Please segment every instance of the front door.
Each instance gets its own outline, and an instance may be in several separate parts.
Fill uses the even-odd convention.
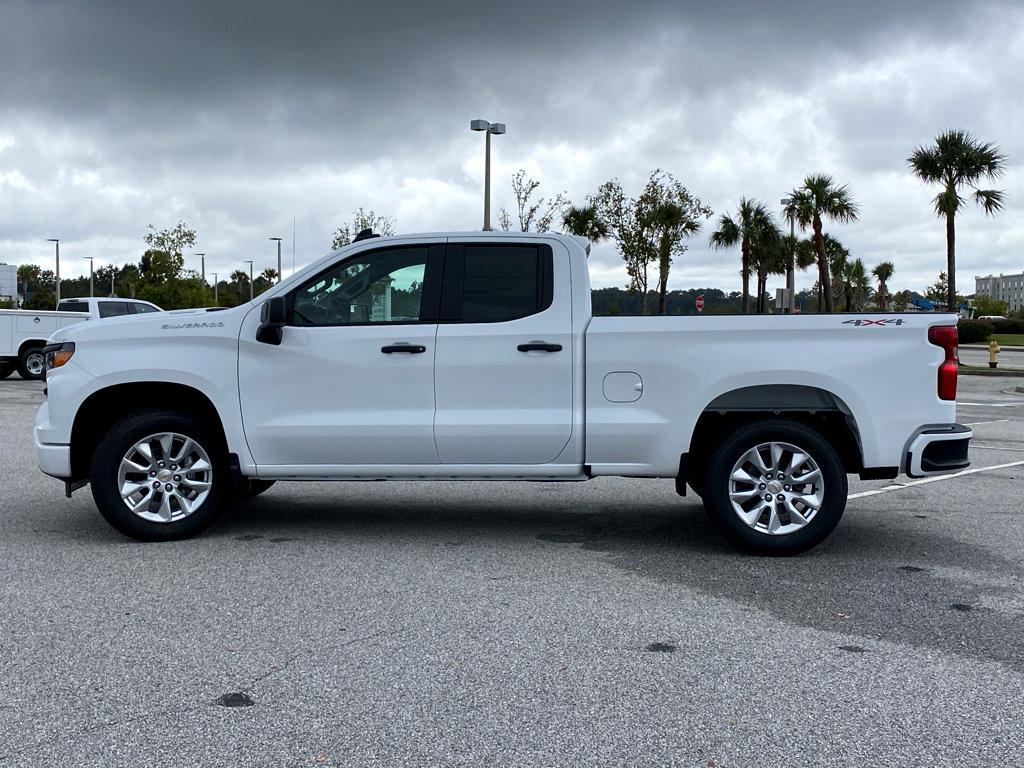
[[[438,463],[433,435],[434,393],[434,348],[443,245],[425,243],[367,250],[338,262],[289,293],[289,320],[280,345],[259,343],[246,325],[240,340],[239,385],[243,423],[249,448],[261,472],[283,467]]]
[[[539,464],[553,462],[570,440],[573,424],[573,344],[568,256],[561,248],[557,259],[549,245],[534,243],[502,243],[492,240],[484,244],[449,242],[445,264],[444,290],[436,342],[435,371],[436,405],[434,434],[440,461],[445,464]]]

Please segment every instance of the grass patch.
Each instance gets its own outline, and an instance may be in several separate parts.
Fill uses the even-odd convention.
[[[1000,346],[1024,346],[1024,334],[995,334],[991,337],[997,341]]]

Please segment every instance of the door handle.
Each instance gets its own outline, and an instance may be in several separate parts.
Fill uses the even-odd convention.
[[[395,343],[397,344],[387,345],[382,347],[381,352],[386,354],[399,353],[410,353],[417,354],[426,352],[426,347],[421,345],[414,345],[406,343]]]
[[[547,352],[557,352],[562,350],[562,345],[558,344],[548,343],[541,341],[532,341],[528,343],[519,344],[517,348],[520,352],[540,351]]]

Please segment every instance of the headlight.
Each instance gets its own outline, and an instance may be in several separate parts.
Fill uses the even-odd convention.
[[[43,351],[46,357],[46,369],[48,370],[60,367],[69,361],[73,355],[75,350],[75,344],[71,342],[52,344],[44,346]]]

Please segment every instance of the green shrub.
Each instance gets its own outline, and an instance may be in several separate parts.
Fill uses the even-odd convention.
[[[987,342],[990,337],[995,331],[995,324],[991,321],[969,320],[960,320],[958,323],[958,339],[959,343],[982,343]]]
[[[993,324],[995,333],[1000,334],[1019,334],[1024,333],[1024,320],[1003,320],[989,321]]]

